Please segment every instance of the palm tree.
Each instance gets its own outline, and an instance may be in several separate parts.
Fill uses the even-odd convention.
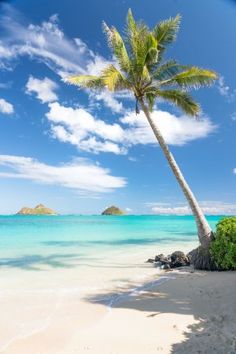
[[[109,90],[113,92],[127,90],[132,92],[136,100],[136,113],[138,113],[141,107],[165,156],[188,202],[196,221],[201,250],[208,251],[203,254],[208,254],[209,247],[213,234],[211,229],[197,201],[167,145],[164,140],[159,128],[156,124],[151,113],[156,99],[159,98],[177,106],[186,114],[190,116],[197,116],[200,111],[200,107],[189,94],[187,91],[192,88],[197,88],[210,85],[217,77],[215,72],[194,66],[188,66],[179,64],[176,60],[171,60],[163,61],[164,54],[167,46],[175,40],[179,27],[181,18],[178,14],[176,17],[158,23],[151,31],[144,22],[136,22],[132,14],[130,9],[127,16],[127,22],[124,39],[114,26],[110,28],[103,22],[103,27],[110,47],[116,60],[115,64],[110,64],[103,70],[99,76],[83,75],[69,77],[67,81],[72,84],[85,88],[95,90]],[[206,268],[206,264],[200,266]]]

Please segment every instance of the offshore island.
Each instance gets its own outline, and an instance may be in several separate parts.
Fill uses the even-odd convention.
[[[102,215],[125,215],[125,212],[117,207],[115,206],[111,206],[107,208],[102,212]]]
[[[35,208],[25,207],[21,208],[16,214],[17,215],[58,215],[58,213],[51,209],[47,207],[42,204],[38,204]]]

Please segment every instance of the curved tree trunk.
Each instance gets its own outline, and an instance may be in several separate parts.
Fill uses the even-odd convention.
[[[140,104],[152,129],[157,140],[177,180],[188,202],[196,221],[198,231],[198,235],[199,239],[201,245],[204,250],[208,251],[210,242],[212,238],[213,234],[212,230],[207,221],[195,197],[187,183],[182,173],[173,156],[164,140],[164,139],[159,129],[156,125],[150,114],[149,110],[142,99],[139,99]]]

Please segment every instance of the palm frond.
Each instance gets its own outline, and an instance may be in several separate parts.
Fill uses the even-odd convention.
[[[153,30],[153,33],[158,43],[159,56],[160,58],[164,51],[166,46],[171,43],[175,41],[178,32],[181,19],[181,15],[178,15],[174,18],[170,18],[167,20],[161,22],[156,25]]]
[[[147,65],[144,65],[143,68],[141,77],[141,81],[142,85],[146,85],[144,84],[148,85],[148,83],[152,82],[151,81],[151,78]]]
[[[67,78],[65,81],[71,84],[78,86],[82,88],[99,89],[100,89],[104,88],[104,84],[101,78],[102,77],[97,76],[87,75],[78,75],[76,76],[72,76]]]
[[[152,75],[155,80],[161,81],[169,79],[176,75],[184,69],[188,68],[187,67],[178,63],[178,62],[174,60],[170,60],[161,65],[154,71]]]
[[[150,92],[151,93],[147,93],[145,96],[146,100],[148,104],[149,111],[151,112],[153,111],[153,107],[155,102],[156,96],[154,93]]]
[[[198,103],[194,101],[192,97],[187,93],[183,91],[177,90],[157,90],[156,92],[156,96],[164,99],[180,108],[180,109],[188,115],[195,116],[200,112],[200,107]]]
[[[103,22],[103,29],[107,37],[109,47],[111,48],[120,66],[120,68],[126,72],[128,72],[130,68],[130,63],[128,54],[123,40],[121,36],[115,27],[110,28],[105,24],[107,23]]]
[[[111,91],[118,91],[128,89],[130,88],[129,84],[125,77],[122,74],[113,64],[109,65],[102,71],[101,78],[104,85],[106,87]]]
[[[189,69],[184,71],[177,74],[171,78],[163,81],[159,84],[164,85],[172,85],[176,84],[187,89],[188,88],[198,88],[204,86],[210,86],[217,77],[217,74],[214,72],[209,70],[203,69],[196,67],[190,67]]]
[[[132,14],[130,9],[127,16],[126,41],[129,50],[130,64],[131,72],[137,76],[139,81],[141,75],[143,70],[143,66],[147,63],[152,62],[155,58],[157,54],[150,50],[154,47],[155,51],[157,46],[155,38],[149,30],[147,26],[142,22],[136,23]]]
[[[129,8],[128,10],[126,22],[127,24],[127,30],[131,33],[135,33],[137,28],[137,25],[133,16],[131,9]]]
[[[138,27],[133,16],[131,9],[129,9],[128,12],[126,22],[126,41],[129,50],[132,55],[132,56],[136,57],[136,54],[138,46],[137,39],[138,35]]]
[[[146,53],[145,60],[145,65],[149,66],[154,65],[157,61],[158,57],[157,42],[155,38],[152,33],[148,33],[148,34],[145,39],[145,43],[144,43],[146,48],[145,49]]]

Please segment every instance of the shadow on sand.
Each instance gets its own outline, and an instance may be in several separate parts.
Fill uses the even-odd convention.
[[[127,264],[121,263],[109,263],[111,262],[102,263],[105,261],[100,258],[76,253],[61,254],[56,253],[48,255],[35,254],[33,255],[25,255],[18,257],[0,258],[0,268],[17,268],[25,270],[39,271],[50,268],[72,268],[80,266],[97,269],[128,269],[132,268],[137,269],[138,264],[134,264],[132,265],[128,263]],[[142,267],[145,268],[148,266],[145,262]]]
[[[158,281],[146,283],[140,287],[135,287],[134,283],[128,283],[127,286],[105,294],[103,293],[87,297],[86,300],[93,303],[99,303],[105,305],[109,304],[114,308],[131,309],[143,312],[147,318],[155,318],[164,313],[169,314],[188,315],[192,316],[192,324],[188,326],[187,330],[184,334],[184,341],[172,345],[171,354],[236,354],[236,326],[234,319],[229,317],[228,313],[217,315],[217,304],[224,302],[219,292],[208,289],[198,288],[194,283],[195,280],[193,276],[189,282],[184,281],[186,276],[182,274],[178,275],[169,273],[165,278],[169,278],[169,282],[163,279],[158,286]],[[169,291],[168,286],[170,282],[173,284],[171,278],[175,278],[175,291]],[[172,327],[179,330],[173,321]],[[203,272],[195,275],[198,276],[204,276]],[[194,291],[194,299],[190,296]],[[168,333],[163,333],[163,336],[168,336]],[[193,288],[189,292],[187,287]],[[217,277],[216,271],[213,276]]]
[[[45,256],[35,254],[37,255],[27,255],[19,257],[5,258],[0,258],[0,268],[19,268],[25,270],[42,270],[42,267],[59,268],[71,268],[75,266],[73,263],[78,259],[78,254],[53,254]]]

